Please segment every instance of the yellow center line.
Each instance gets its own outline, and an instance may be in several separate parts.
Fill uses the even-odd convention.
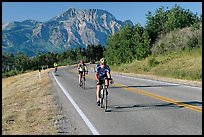
[[[148,92],[143,90],[132,88],[129,87],[121,84],[118,84],[114,83],[113,86],[119,87],[123,89],[139,93],[140,94],[144,95],[157,99],[170,103],[172,103],[176,105],[184,107],[189,109],[192,110],[199,112],[202,112],[202,108],[187,104],[174,100],[172,100],[172,99],[161,96],[151,93]],[[96,79],[92,77],[87,75],[86,77],[91,79],[95,79],[94,80]],[[72,70],[70,71],[77,74],[77,72],[76,72]]]

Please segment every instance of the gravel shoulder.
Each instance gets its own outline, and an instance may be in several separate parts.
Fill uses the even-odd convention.
[[[57,107],[58,111],[55,122],[55,124],[57,127],[58,135],[75,135],[79,134],[75,125],[73,125],[73,122],[71,114],[66,110],[69,110],[67,104],[66,105],[67,100],[64,94],[59,87],[53,78],[51,78],[51,70],[48,75],[49,75],[50,79],[50,81],[52,84],[51,90],[51,94],[53,95],[54,102]]]

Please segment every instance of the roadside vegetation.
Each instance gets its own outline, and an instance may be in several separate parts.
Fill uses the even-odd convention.
[[[139,24],[137,24],[132,28],[127,26],[117,33],[113,35],[108,38],[108,47],[105,52],[105,56],[113,71],[140,74],[148,74],[161,76],[166,77],[182,79],[202,81],[202,14],[200,18],[195,14],[176,5],[171,10],[165,10],[164,7],[157,9],[155,14],[149,12],[147,15],[147,22],[145,27],[143,27]]]
[[[160,55],[156,56],[152,55],[143,60],[135,60],[131,63],[124,64],[120,65],[111,65],[111,70],[116,72],[125,73],[143,74],[146,75],[154,75],[164,77],[179,79],[195,81],[202,81],[202,50],[203,49],[199,48],[192,51],[181,51],[177,52],[169,53],[165,55]]]
[[[59,133],[59,122],[63,117],[60,112],[57,105],[54,100],[53,96],[51,93],[51,85],[50,81],[48,77],[48,73],[49,69],[41,72],[41,79],[39,78],[38,71],[34,71],[21,74],[7,78],[2,79],[2,135],[55,135]]]

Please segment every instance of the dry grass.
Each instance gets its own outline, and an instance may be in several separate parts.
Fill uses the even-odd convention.
[[[2,135],[23,135],[30,134],[28,135],[56,134],[57,130],[55,124],[55,119],[57,112],[57,106],[54,104],[52,95],[51,94],[51,85],[47,74],[49,70],[45,70],[41,72],[42,79],[39,79],[38,75],[38,71],[31,72],[11,77],[2,79]]]
[[[186,27],[178,30],[172,31],[168,33],[165,35],[160,36],[154,44],[152,48],[151,49],[152,53],[157,55],[158,54],[168,53],[174,51],[179,51],[185,49],[189,49],[189,40],[192,40],[193,38],[197,38],[199,42],[198,44],[201,48],[202,46],[202,22],[200,25],[200,29],[196,30],[196,31],[191,28],[193,27]],[[192,45],[195,46],[197,45]]]

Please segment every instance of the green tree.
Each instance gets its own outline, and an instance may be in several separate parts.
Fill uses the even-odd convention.
[[[78,61],[84,58],[83,57],[82,49],[80,47],[76,49],[76,53],[77,59]]]
[[[155,42],[158,37],[158,36],[163,35],[171,31],[176,29],[180,29],[186,27],[188,27],[200,21],[202,17],[198,18],[197,14],[193,14],[188,8],[187,10],[177,5],[175,5],[172,9],[168,10],[165,10],[164,7],[161,7],[156,10],[155,15],[154,15],[150,12],[149,12],[146,14],[147,22],[145,26],[145,28],[147,31],[149,35],[151,40],[150,43],[151,45]]]
[[[125,27],[121,29],[118,33],[116,33],[108,38],[108,47],[105,53],[105,55],[110,65],[111,64],[115,64],[128,63],[132,61],[134,57],[134,52],[135,52],[133,43],[132,42],[133,29],[128,25],[125,26]]]
[[[181,7],[177,5],[175,5],[167,14],[167,20],[165,24],[165,27],[168,32],[173,30],[176,29],[181,28],[188,27],[199,21],[199,16],[198,18],[197,14],[193,14],[189,9],[184,9]]]
[[[18,52],[15,58],[15,61],[14,66],[15,64],[15,69],[22,72],[26,70],[28,70],[29,66],[30,62],[29,64],[29,60],[28,56],[20,52]]]

